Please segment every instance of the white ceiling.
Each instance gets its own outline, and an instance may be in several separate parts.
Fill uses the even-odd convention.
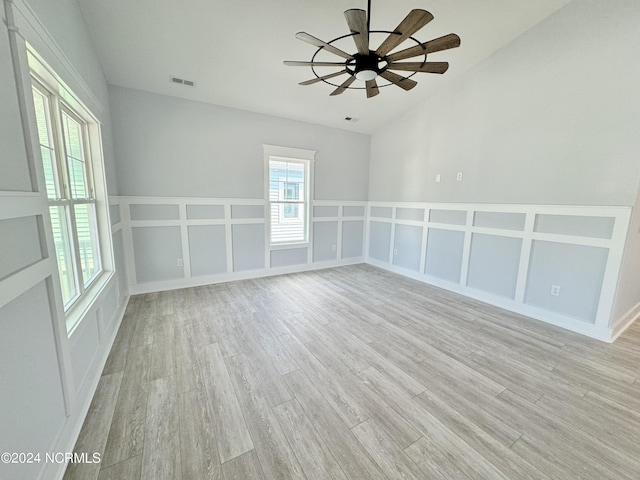
[[[365,0],[79,0],[87,24],[109,83],[142,90],[361,132],[371,133],[423,100],[569,2],[570,0],[390,0],[372,0],[371,30],[393,30],[412,8],[428,9],[436,18],[413,36],[422,42],[450,33],[457,33],[462,39],[461,48],[430,54],[430,61],[450,61],[450,70],[443,75],[419,73],[412,78],[419,83],[413,90],[406,92],[392,85],[381,89],[378,96],[368,100],[363,90],[349,90],[337,97],[328,96],[334,87],[321,83],[301,87],[297,83],[314,77],[309,68],[283,66],[283,60],[309,60],[316,48],[294,38],[295,32],[304,31],[326,41],[349,33],[342,11],[352,8],[367,8]],[[196,81],[196,88],[190,88],[169,83],[170,75]],[[354,53],[356,48],[348,37],[335,45]],[[318,59],[340,62],[340,58],[322,51]],[[372,45],[377,46],[385,37],[372,35]],[[359,119],[356,123],[343,120],[347,116]],[[405,42],[398,50],[412,45]],[[321,75],[332,71],[319,69]]]

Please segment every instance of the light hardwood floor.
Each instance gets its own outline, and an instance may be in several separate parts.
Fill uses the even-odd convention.
[[[208,286],[132,297],[76,446],[76,452],[102,453],[101,465],[70,465],[64,478],[88,480],[273,479],[532,479],[639,479],[640,470],[640,324],[634,325],[612,346],[365,265],[357,266]]]

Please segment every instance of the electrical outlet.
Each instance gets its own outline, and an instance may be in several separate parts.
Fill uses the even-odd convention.
[[[332,251],[335,252],[337,247],[336,245],[332,245]]]
[[[178,267],[182,267],[183,265],[183,260],[180,258],[178,258],[177,261],[177,265]]]
[[[442,182],[441,181],[441,176],[440,174],[436,174],[435,178],[435,182],[438,183]]]
[[[559,296],[560,294],[560,286],[556,285],[552,285],[551,288],[550,294],[553,296]]]
[[[463,180],[463,172],[458,172],[457,174],[456,181],[458,181],[458,182]]]
[[[398,254],[398,249],[394,249],[394,256],[397,256]]]

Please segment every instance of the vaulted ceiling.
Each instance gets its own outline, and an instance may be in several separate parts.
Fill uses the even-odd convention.
[[[451,83],[471,68],[565,5],[571,0],[538,0],[534,2],[507,0],[372,0],[371,30],[393,30],[412,8],[429,10],[436,18],[413,36],[422,42],[450,33],[457,33],[462,39],[461,48],[430,54],[429,61],[449,61],[449,71],[443,75],[420,73],[413,77],[419,85],[407,92],[393,85],[380,89],[379,96],[367,99],[364,90],[350,90],[339,96],[329,97],[334,87],[321,83],[299,87],[298,82],[314,78],[309,67],[285,67],[282,60],[309,60],[315,51],[314,47],[295,38],[296,32],[303,31],[326,41],[350,33],[342,13],[349,8],[368,8],[365,0],[78,0],[109,83],[142,90],[361,132],[370,133]],[[195,88],[174,84],[168,80],[173,76],[196,81]],[[356,51],[351,39],[347,38],[335,44],[351,53]],[[374,48],[385,36],[372,34],[371,40]],[[340,61],[339,57],[332,58],[323,52],[325,60]],[[345,122],[346,116],[356,118],[356,122]],[[320,75],[333,71],[318,69]],[[412,46],[407,43],[396,50]]]

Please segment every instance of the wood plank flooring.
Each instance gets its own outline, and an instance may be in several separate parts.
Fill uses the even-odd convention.
[[[132,297],[76,446],[76,451],[102,454],[101,465],[71,465],[64,479],[174,480],[327,479],[473,479],[552,480],[561,479],[638,479],[640,470],[640,323],[632,326],[612,346],[366,265],[361,265],[245,281]]]

